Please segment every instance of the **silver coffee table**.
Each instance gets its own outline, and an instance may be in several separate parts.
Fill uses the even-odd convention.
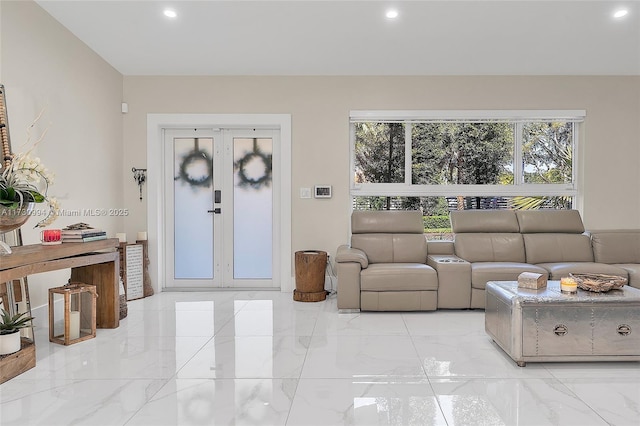
[[[561,293],[559,281],[549,281],[546,288],[538,290],[518,288],[516,281],[497,281],[486,283],[485,331],[521,367],[530,362],[609,361],[640,361],[640,290],[629,286],[603,293],[595,293],[579,289],[577,294]]]

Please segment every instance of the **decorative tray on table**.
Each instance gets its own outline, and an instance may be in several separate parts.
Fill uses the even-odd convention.
[[[585,273],[581,274],[575,273],[577,274],[568,274],[575,279],[578,287],[584,290],[595,292],[606,292],[613,289],[618,289],[626,285],[628,281],[627,278],[613,275]]]

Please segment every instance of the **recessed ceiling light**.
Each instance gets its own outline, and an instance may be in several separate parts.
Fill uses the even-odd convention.
[[[627,15],[628,14],[628,10],[626,9],[620,9],[613,13],[614,18],[621,18]]]
[[[170,9],[165,9],[163,12],[164,15],[169,18],[175,18],[177,17],[177,13],[174,10]]]
[[[388,19],[393,19],[397,18],[399,14],[397,10],[393,9],[391,9],[387,11],[385,15]]]

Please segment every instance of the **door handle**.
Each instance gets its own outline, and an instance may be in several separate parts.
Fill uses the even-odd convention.
[[[207,211],[208,213],[221,214],[221,208],[216,208],[212,210],[209,210]]]

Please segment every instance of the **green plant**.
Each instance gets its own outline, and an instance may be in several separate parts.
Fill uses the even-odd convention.
[[[29,321],[33,320],[33,317],[29,316],[28,313],[18,313],[12,316],[5,309],[0,309],[0,334],[10,334],[15,332],[23,328],[30,327]]]
[[[423,216],[424,225],[426,229],[450,228],[450,222],[449,215],[432,215],[430,216]]]

